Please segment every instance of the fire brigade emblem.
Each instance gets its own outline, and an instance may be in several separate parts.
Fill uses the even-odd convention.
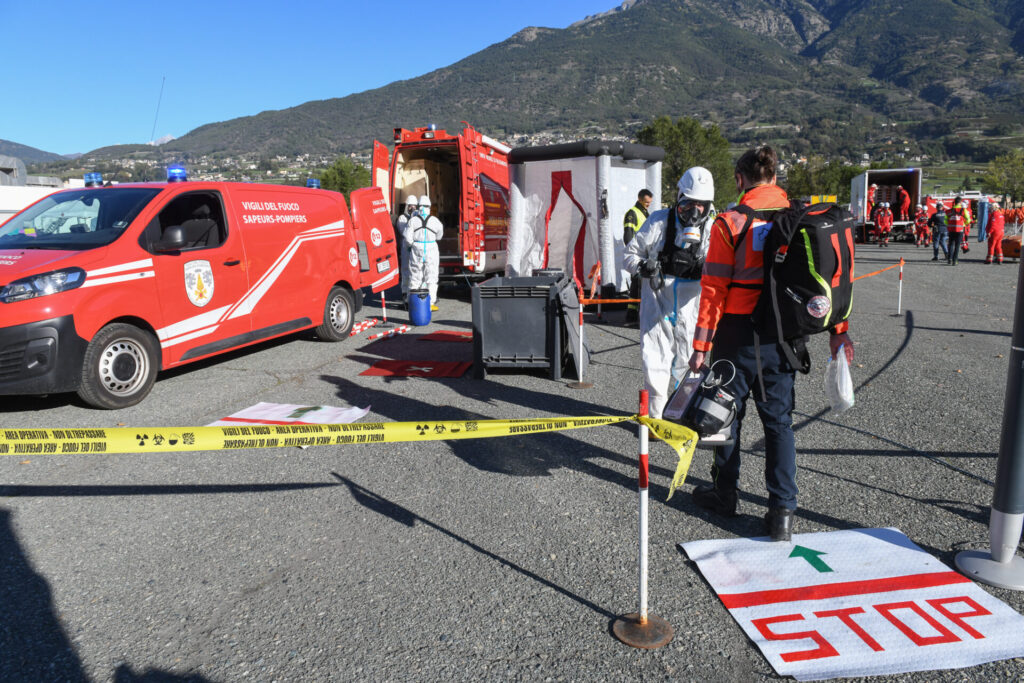
[[[184,276],[186,293],[191,303],[196,306],[203,307],[212,299],[215,284],[212,269],[209,262],[205,260],[194,260],[186,263],[184,267]]]
[[[355,247],[351,247],[349,251],[349,260],[352,267],[358,267],[359,261],[358,253]]]
[[[379,247],[382,241],[382,235],[379,229],[373,228],[370,233],[370,238],[372,243],[375,247]]]

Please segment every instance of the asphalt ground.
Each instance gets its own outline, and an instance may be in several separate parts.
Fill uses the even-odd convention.
[[[657,651],[632,650],[609,635],[612,617],[637,610],[637,444],[635,424],[500,439],[174,454],[5,457],[0,460],[0,681],[655,680],[770,680],[778,678],[676,544],[690,540],[761,535],[766,500],[759,421],[746,422],[740,517],[721,520],[693,506],[688,490],[708,479],[710,451],[699,451],[684,489],[665,502],[675,457],[664,443],[651,442],[650,610],[675,627],[674,641]],[[827,340],[813,339],[814,370],[798,379],[796,424],[801,495],[796,532],[893,526],[949,566],[960,550],[987,548],[987,524],[1000,432],[1018,266],[983,266],[978,244],[955,268],[932,262],[930,249],[861,246],[856,263],[861,274],[907,258],[901,315],[896,315],[896,270],[857,282],[854,316],[856,407],[838,417],[828,412],[821,386]],[[593,388],[577,390],[540,372],[492,372],[483,380],[362,377],[357,374],[378,359],[472,360],[469,343],[418,341],[429,330],[472,328],[468,289],[447,288],[431,326],[371,344],[365,336],[330,345],[303,334],[165,373],[142,405],[113,413],[88,409],[74,395],[0,398],[4,427],[200,426],[259,402],[371,406],[368,422],[633,414],[639,387],[639,331],[621,326],[622,310],[587,316]],[[1015,659],[964,669],[883,677],[895,681],[1020,680],[1024,661]],[[1024,593],[985,588],[1022,612]]]

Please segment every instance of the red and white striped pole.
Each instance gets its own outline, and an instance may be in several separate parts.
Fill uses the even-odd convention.
[[[901,315],[902,288],[903,276],[903,268],[905,261],[901,256],[899,263],[899,273],[898,294],[897,315]]]
[[[671,625],[659,617],[650,615],[648,611],[648,552],[649,536],[648,532],[649,510],[648,488],[649,484],[649,428],[642,422],[639,428],[639,470],[638,474],[639,508],[639,607],[637,612],[624,615],[616,619],[612,625],[613,634],[622,642],[633,647],[648,649],[655,649],[663,646],[670,642],[674,634]],[[648,416],[649,399],[647,390],[641,390],[639,397],[640,407],[639,414],[642,418]]]

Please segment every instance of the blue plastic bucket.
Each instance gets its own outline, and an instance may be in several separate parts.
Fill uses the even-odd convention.
[[[431,305],[429,291],[426,289],[410,289],[408,295],[410,322],[415,326],[422,326],[429,325],[431,321]]]

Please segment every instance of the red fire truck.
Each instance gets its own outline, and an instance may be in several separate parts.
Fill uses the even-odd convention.
[[[41,394],[75,391],[92,406],[111,409],[135,405],[148,395],[158,372],[292,332],[314,328],[321,339],[338,342],[347,338],[365,286],[377,292],[396,283],[399,275],[394,236],[383,196],[377,188],[360,189],[351,194],[352,213],[339,193],[306,188],[222,182],[187,182],[177,173],[165,184],[134,184],[76,189],[52,194],[11,217],[0,229],[0,394]]]
[[[508,231],[509,189],[508,147],[466,125],[461,133],[451,134],[434,126],[394,130],[394,150],[392,154],[384,144],[375,141],[373,157],[373,182],[385,192],[394,222],[404,210],[407,198],[428,195],[432,204],[432,213],[440,219],[444,227],[443,237],[439,242],[441,276],[449,278],[462,275],[475,276],[504,270]]]

